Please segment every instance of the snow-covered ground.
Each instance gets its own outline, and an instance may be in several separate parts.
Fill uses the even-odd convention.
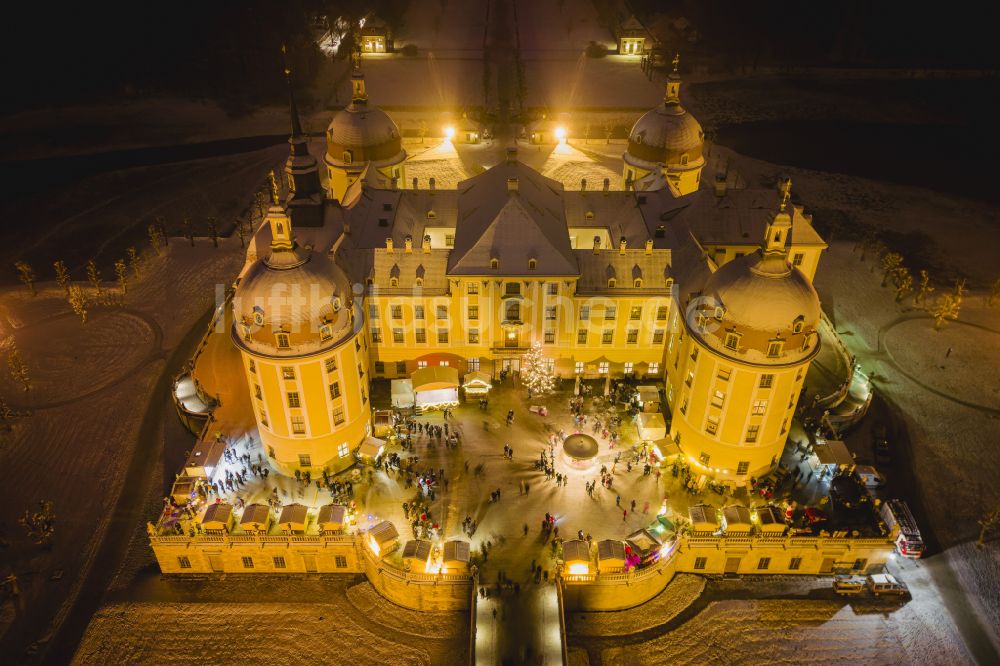
[[[705,581],[704,577],[688,574],[678,574],[658,596],[646,603],[631,609],[618,612],[566,612],[567,633],[573,636],[626,636],[648,630],[668,623],[697,600],[705,589]]]

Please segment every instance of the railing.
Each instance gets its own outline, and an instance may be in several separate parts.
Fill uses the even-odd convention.
[[[160,536],[150,536],[151,545],[175,545],[186,544],[190,545],[211,544],[218,544],[230,546],[241,544],[255,543],[264,544],[299,544],[306,543],[324,547],[334,545],[353,544],[357,541],[353,535],[255,535],[238,534],[234,535],[197,535],[193,537],[180,535]]]

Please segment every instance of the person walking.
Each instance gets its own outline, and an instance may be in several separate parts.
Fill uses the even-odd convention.
[[[621,499],[620,495],[616,495],[616,506],[620,507],[621,505]]]
[[[623,522],[625,522],[627,518],[628,510],[626,509],[624,510],[623,511]]]

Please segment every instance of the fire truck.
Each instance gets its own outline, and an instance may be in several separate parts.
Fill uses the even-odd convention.
[[[901,556],[916,560],[922,556],[924,549],[924,544],[915,520],[905,502],[896,498],[883,502],[880,508],[881,517],[895,543],[897,550]]]

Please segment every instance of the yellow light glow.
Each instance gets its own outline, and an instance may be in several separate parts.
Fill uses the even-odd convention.
[[[368,544],[370,548],[375,555],[379,555],[380,551],[379,545],[376,541],[373,536],[369,534],[368,540]]]
[[[517,335],[513,332],[509,332],[507,335],[507,338],[513,340],[516,336]]]
[[[585,575],[589,573],[589,568],[587,564],[583,563],[577,563],[569,565],[569,573],[572,575]]]
[[[555,129],[555,136],[560,142],[564,142],[567,135],[567,131],[565,127],[561,126],[557,126]]]
[[[444,129],[446,139],[450,141],[454,138],[455,134],[455,128],[452,126],[446,126]]]

